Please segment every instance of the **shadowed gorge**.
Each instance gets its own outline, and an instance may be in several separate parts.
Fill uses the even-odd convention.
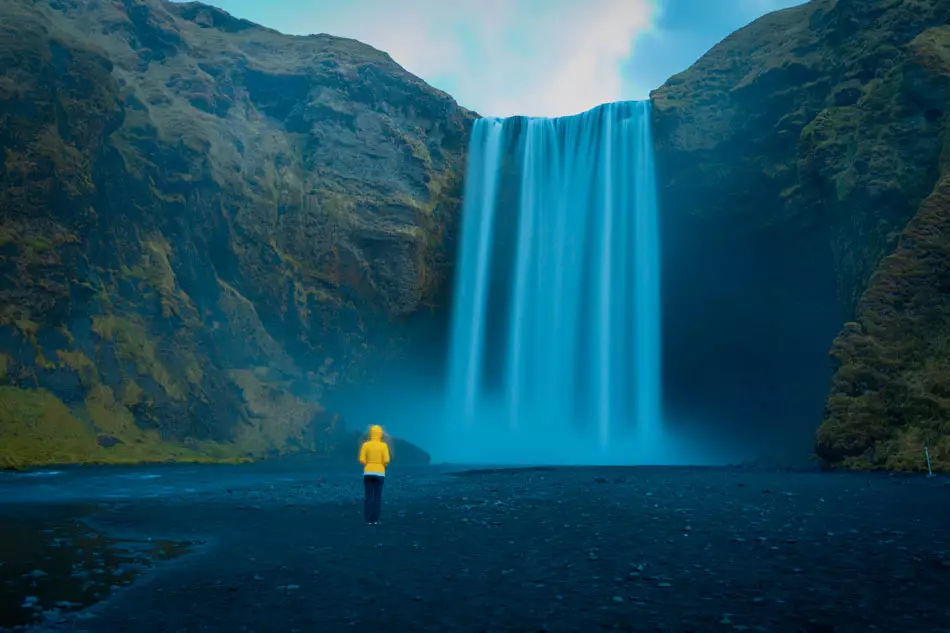
[[[950,106],[950,6],[940,0],[818,0],[767,15],[729,36],[641,103],[606,104],[575,118],[482,120],[369,46],[329,35],[286,36],[202,4],[146,1],[8,0],[0,12],[0,467],[64,462],[239,461],[300,451],[350,458],[359,427],[377,421],[441,459],[452,459],[463,427],[471,432],[465,460],[488,462],[519,458],[514,430],[562,429],[532,462],[719,463],[740,459],[906,470],[950,468],[947,378],[948,258],[945,243]],[[673,444],[608,441],[633,428],[660,430]],[[655,219],[646,241],[635,227],[647,217]],[[642,195],[652,198],[655,215],[641,214]],[[425,450],[404,445],[423,462]]]
[[[942,344],[946,295],[941,289],[948,262],[941,247],[947,161],[948,65],[950,5],[942,1],[819,0],[767,15],[728,37],[690,68],[653,93],[664,258],[665,374],[670,409],[771,450],[783,444],[805,454],[818,424],[817,453],[827,463],[862,468],[926,469],[924,446],[928,445],[936,468],[948,468]]]
[[[942,174],[946,171],[948,6],[935,0],[908,3],[819,0],[764,16],[725,39],[691,67],[650,95],[659,205],[663,427],[673,437],[687,438],[722,458],[801,463],[816,455],[827,466],[925,470],[927,450],[936,469],[947,469],[941,336],[943,328]],[[438,407],[438,396],[400,398],[398,393],[431,393],[433,381],[400,377],[378,391],[387,411],[421,439],[458,421],[431,413]],[[497,184],[501,222],[514,223],[519,193],[518,170],[502,167]],[[501,282],[484,290],[492,296],[509,293],[516,277],[514,260],[501,258],[510,273],[488,272]],[[482,370],[489,382],[505,383],[506,367],[485,357]],[[511,239],[493,229],[492,252],[516,250]],[[452,319],[471,324],[480,310],[457,304]],[[485,451],[516,451],[517,443],[489,442]],[[645,460],[676,464],[676,456],[654,451]],[[514,302],[490,308],[510,319],[517,306]],[[352,405],[367,415],[382,414],[373,403]],[[508,425],[504,409],[492,412],[493,425]],[[545,371],[566,371],[561,364],[544,363]],[[454,287],[457,301],[472,288]],[[546,337],[545,345],[559,345],[559,338]],[[552,451],[572,449],[563,440]],[[589,380],[597,366],[580,372]],[[485,333],[499,325],[486,320]]]

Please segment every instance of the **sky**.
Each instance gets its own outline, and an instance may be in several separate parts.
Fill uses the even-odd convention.
[[[606,102],[644,98],[669,77],[685,69],[718,41],[767,12],[803,3],[803,0],[479,0],[475,2],[448,0],[204,0],[230,13],[285,33],[301,35],[323,33],[357,39],[389,53],[397,63],[435,87],[452,95],[459,104],[486,116],[559,116],[575,114]]]

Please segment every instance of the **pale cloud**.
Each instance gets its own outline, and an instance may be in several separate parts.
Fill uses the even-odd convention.
[[[487,116],[533,115],[554,116],[576,113],[606,102],[629,98],[624,92],[622,66],[638,36],[651,30],[656,12],[656,0],[479,0],[478,4],[439,0],[409,0],[329,2],[325,0],[293,0],[282,11],[265,10],[262,6],[244,0],[216,0],[218,7],[289,34],[327,33],[357,39],[389,53],[401,66],[454,96],[460,104]]]
[[[672,75],[685,69],[719,40],[764,13],[804,2],[800,0],[478,0],[469,3],[458,0],[209,0],[230,13],[290,34],[326,33],[353,38],[389,53],[404,68],[451,95],[462,105],[486,116],[557,116],[577,113],[605,102],[643,98]]]
[[[536,116],[555,116],[576,113],[606,102],[616,101],[626,98],[623,63],[632,53],[635,40],[651,29],[656,11],[655,3],[645,0],[600,0],[594,3],[573,6],[534,23],[533,50],[543,49],[542,56],[529,52],[518,57],[516,67],[526,73],[516,94],[496,98],[494,103],[503,114],[528,114]],[[501,67],[507,62],[499,58],[496,62]]]

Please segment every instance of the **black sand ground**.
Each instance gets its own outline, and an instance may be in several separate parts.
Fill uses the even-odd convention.
[[[313,482],[270,483],[182,496],[96,504],[84,522],[93,535],[144,542],[149,538],[196,542],[189,553],[154,566],[88,609],[55,611],[35,630],[100,633],[412,631],[670,631],[881,632],[950,631],[950,484],[942,477],[766,472],[719,469],[568,468],[461,473],[391,471],[385,487],[383,521],[376,527],[361,524],[360,477],[313,476]],[[0,516],[22,515],[22,509],[0,503]]]

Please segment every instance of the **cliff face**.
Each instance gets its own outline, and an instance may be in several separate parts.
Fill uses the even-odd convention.
[[[821,390],[828,395],[816,450],[824,460],[856,467],[922,468],[926,443],[937,466],[950,469],[946,336],[950,307],[947,221],[950,95],[950,4],[940,0],[815,0],[806,5],[771,14],[730,36],[691,68],[654,93],[656,135],[668,229],[702,236],[693,240],[700,257],[714,259],[744,244],[753,254],[736,267],[747,288],[774,294],[774,299],[707,305],[713,323],[746,325],[736,350],[743,359],[726,386],[738,399],[763,397],[763,423],[791,408],[806,418],[820,412],[773,395],[786,383],[806,385],[805,399]],[[825,338],[848,321],[833,345],[834,366],[825,370],[807,341]],[[714,273],[705,273],[708,297],[727,287]],[[687,360],[712,356],[682,345]],[[689,300],[673,296],[669,304],[689,309]],[[684,266],[672,261],[674,277]]]
[[[445,230],[457,215],[467,131],[473,115],[395,64],[387,55],[354,41],[324,35],[290,38],[197,3],[173,4],[160,0],[7,0],[0,4],[0,431],[0,466],[47,462],[242,458],[303,448],[332,453],[336,420],[318,405],[326,388],[357,369],[366,350],[386,348],[394,337],[387,324],[416,310],[433,296],[446,274]]]

